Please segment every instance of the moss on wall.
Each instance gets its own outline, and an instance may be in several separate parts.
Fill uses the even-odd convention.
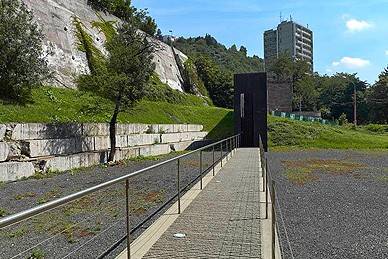
[[[103,33],[107,41],[110,41],[114,36],[117,33],[115,27],[116,21],[108,21],[104,20],[102,16],[97,13],[97,17],[98,16],[100,20],[98,21],[94,21],[92,22],[92,26],[93,28],[97,28],[99,31]]]
[[[78,41],[77,44],[78,49],[86,54],[88,64],[91,74],[93,75],[106,72],[106,59],[102,52],[95,46],[92,36],[86,32],[85,27],[82,23],[78,18],[74,17],[73,24],[76,30],[75,35]]]
[[[208,97],[209,95],[207,90],[204,84],[197,74],[197,71],[195,65],[191,59],[189,59],[184,63],[184,67],[185,79],[188,81],[186,82],[190,88],[191,89],[187,89],[192,93],[200,94],[200,95]]]

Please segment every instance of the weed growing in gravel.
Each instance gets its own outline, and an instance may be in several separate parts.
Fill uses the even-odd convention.
[[[41,171],[36,172],[33,176],[31,176],[32,179],[36,179],[39,180],[44,179],[51,178],[58,175],[65,173],[58,170],[50,169],[45,172]]]
[[[150,208],[154,206],[155,204],[159,204],[163,202],[165,198],[165,190],[161,190],[157,192],[156,191],[145,193],[138,193],[136,198],[131,202],[130,207],[131,212],[135,213],[139,215],[143,214],[144,213]]]
[[[386,176],[379,176],[378,179],[380,181],[388,183],[388,175],[384,175]]]
[[[383,170],[383,175],[378,176],[377,179],[380,181],[388,183],[388,167],[384,167]]]
[[[69,174],[73,176],[74,175],[86,172],[96,167],[94,166],[90,166],[92,167],[84,167],[74,168],[69,171]]]
[[[44,194],[43,195],[43,196],[39,198],[37,202],[38,204],[42,204],[46,203],[51,200],[53,200],[53,199],[58,197],[60,193],[60,191],[56,189],[54,189]]]
[[[27,258],[30,259],[43,259],[45,257],[45,253],[40,249],[35,249],[31,252],[33,253]]]
[[[189,151],[181,151],[177,152],[178,151],[174,152],[170,152],[172,153],[156,156],[150,156],[144,157],[146,156],[140,156],[132,158],[125,160],[125,162],[129,162],[146,161],[155,161],[162,160],[167,158],[176,156],[184,154],[188,152]]]
[[[318,180],[320,178],[314,173],[327,173],[333,175],[341,175],[345,174],[354,173],[358,169],[365,167],[363,164],[346,161],[336,160],[312,159],[307,160],[302,160],[282,161],[282,162],[286,169],[286,173],[285,174],[289,181],[295,184],[302,185],[312,181]]]
[[[26,192],[28,193],[24,193],[15,195],[15,200],[22,200],[28,198],[36,197],[37,195],[36,193],[32,192]]]
[[[8,213],[6,209],[2,208],[0,208],[0,217],[3,217],[7,215]]]
[[[25,233],[26,235],[27,231],[26,227],[21,227],[17,229],[8,233],[7,236],[10,238],[17,238],[22,237]]]

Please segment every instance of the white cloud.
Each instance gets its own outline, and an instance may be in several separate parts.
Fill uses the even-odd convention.
[[[372,28],[373,26],[373,24],[364,20],[351,19],[346,21],[346,26],[349,32],[357,32]]]
[[[386,54],[388,57],[388,50],[386,50],[385,52],[385,56]]]
[[[365,59],[359,58],[348,57],[344,57],[339,61],[334,61],[332,64],[333,67],[342,67],[350,69],[357,69],[366,67],[370,65],[370,61]]]

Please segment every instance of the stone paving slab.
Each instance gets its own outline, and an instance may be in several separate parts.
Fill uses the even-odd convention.
[[[259,157],[257,148],[250,149],[239,149],[231,159],[180,216],[176,220],[153,246],[143,258],[261,258],[261,240],[259,186]],[[186,233],[186,238],[175,238],[174,233]]]

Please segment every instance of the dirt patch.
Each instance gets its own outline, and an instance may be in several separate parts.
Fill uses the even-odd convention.
[[[363,176],[356,171],[362,168],[367,167],[363,164],[349,161],[342,160],[328,159],[309,159],[305,160],[290,160],[282,161],[282,165],[286,168],[285,176],[292,182],[299,185],[303,185],[309,182],[319,180],[317,173],[327,173],[331,175],[337,175],[352,174],[355,178],[359,179]]]

